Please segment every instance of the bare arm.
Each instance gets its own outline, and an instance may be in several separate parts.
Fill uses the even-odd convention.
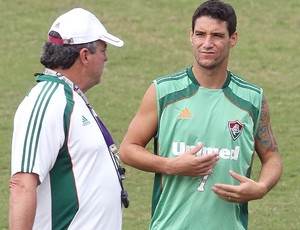
[[[282,163],[275,138],[271,129],[269,109],[265,98],[263,96],[262,104],[262,108],[261,115],[256,136],[255,137],[255,148],[258,155],[260,159],[262,165],[258,182],[256,182],[246,177],[230,171],[230,175],[235,179],[241,183],[237,186],[222,184],[216,184],[212,189],[221,199],[232,202],[237,202],[239,203],[262,198],[276,185],[280,178],[282,173]]]
[[[167,174],[177,174],[191,176],[197,176],[210,174],[218,159],[218,154],[209,154],[205,156],[195,157],[194,154],[200,150],[202,146],[198,146],[191,150],[175,158],[165,158],[154,154],[147,150],[145,147],[156,133],[158,125],[158,120],[156,100],[156,92],[153,83],[148,89],[143,99],[140,107],[137,113],[133,119],[123,140],[120,147],[120,158],[124,163],[145,171]]]
[[[282,163],[275,138],[272,131],[270,120],[270,115],[268,105],[265,98],[263,98],[262,105],[262,109],[260,121],[258,127],[257,133],[255,139],[255,148],[258,155],[262,164],[261,172],[260,173],[259,182],[265,187],[265,191],[264,195],[269,191],[276,185],[280,178],[282,173]]]
[[[26,230],[32,230],[35,215],[36,205],[36,189],[39,183],[39,179],[37,174],[25,173],[16,173],[11,177],[10,186],[10,197],[9,216],[9,220],[10,230],[15,230],[19,229]]]

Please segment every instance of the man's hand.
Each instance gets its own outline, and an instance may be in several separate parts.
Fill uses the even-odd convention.
[[[230,170],[229,173],[231,177],[240,182],[240,184],[235,186],[235,185],[222,184],[218,183],[216,184],[211,188],[213,192],[217,195],[222,199],[229,202],[241,203],[250,201],[251,200],[261,199],[266,193],[267,191],[266,186],[262,183],[256,182],[244,176],[242,176]]]
[[[209,154],[201,156],[197,156],[195,155],[202,147],[202,145],[198,145],[192,149],[182,154],[175,158],[170,159],[170,174],[189,176],[195,177],[198,176],[203,176],[211,174],[213,171],[213,167],[216,165],[219,158],[217,153]]]

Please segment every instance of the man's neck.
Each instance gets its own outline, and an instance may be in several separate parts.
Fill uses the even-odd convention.
[[[220,69],[209,69],[197,66],[198,65],[194,65],[192,69],[194,75],[196,79],[202,87],[212,89],[221,89],[225,83],[227,79],[227,69],[224,68]]]
[[[87,91],[84,85],[83,78],[79,77],[81,76],[79,70],[77,72],[76,69],[71,67],[72,68],[66,69],[59,69],[61,68],[53,69],[53,70],[58,72],[63,75],[75,84],[76,84],[79,89],[84,93]]]

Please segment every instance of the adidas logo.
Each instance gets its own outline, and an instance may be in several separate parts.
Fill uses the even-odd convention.
[[[188,119],[192,118],[192,115],[188,109],[189,108],[186,108],[182,110],[178,117],[180,119]]]
[[[85,126],[89,124],[90,124],[89,120],[84,116],[82,116],[82,125]]]

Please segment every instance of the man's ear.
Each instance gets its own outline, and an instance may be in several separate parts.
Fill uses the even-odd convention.
[[[87,48],[83,48],[80,50],[79,57],[80,61],[83,65],[87,65],[88,64],[88,60],[89,50]]]
[[[230,39],[230,48],[233,48],[236,44],[238,40],[238,34],[236,30],[231,36]]]
[[[190,34],[190,42],[193,47],[193,41],[192,37],[193,35],[193,31],[191,29]]]

